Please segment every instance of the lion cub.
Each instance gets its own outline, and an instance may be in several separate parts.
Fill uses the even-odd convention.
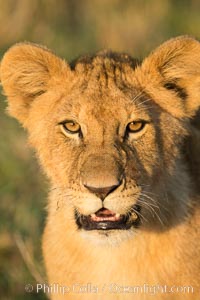
[[[119,299],[157,299],[199,299],[200,295],[200,140],[198,111],[200,107],[200,43],[192,38],[183,36],[165,42],[141,62],[125,54],[102,51],[93,56],[83,57],[71,63],[66,62],[44,47],[27,43],[18,44],[9,49],[4,56],[1,63],[1,82],[8,101],[9,113],[18,119],[28,131],[30,143],[37,151],[39,160],[50,180],[52,188],[49,197],[47,222],[43,238],[43,249],[49,284],[49,294],[52,299],[101,299],[112,300]]]

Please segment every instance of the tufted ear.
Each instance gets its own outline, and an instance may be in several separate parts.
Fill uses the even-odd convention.
[[[26,121],[32,101],[39,96],[47,92],[50,87],[55,84],[56,78],[60,77],[67,67],[66,63],[55,55],[49,50],[43,47],[29,43],[20,43],[22,44],[17,44],[10,48],[5,54],[1,62],[0,71],[1,84],[2,84],[4,92],[8,99],[8,110],[10,114],[18,119],[22,124]]]
[[[155,102],[170,113],[179,118],[186,117],[193,117],[200,106],[200,43],[195,39],[185,36],[180,36],[164,43],[159,47],[144,60],[141,66],[136,71],[136,77],[142,87],[150,97],[152,97]]]

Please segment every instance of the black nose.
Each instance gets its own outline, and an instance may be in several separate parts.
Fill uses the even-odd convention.
[[[119,184],[110,186],[108,187],[99,187],[99,188],[86,185],[84,185],[89,191],[97,195],[97,197],[98,197],[103,201],[106,197],[107,196],[117,188],[120,184],[120,181]]]

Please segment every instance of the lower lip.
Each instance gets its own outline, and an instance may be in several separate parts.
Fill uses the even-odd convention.
[[[86,223],[82,222],[81,227],[83,229],[87,231],[94,230],[125,230],[130,229],[131,225],[132,224],[122,223],[121,221],[119,222],[107,221],[104,221],[100,222],[94,222]]]

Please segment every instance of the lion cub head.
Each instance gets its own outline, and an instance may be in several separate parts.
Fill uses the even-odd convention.
[[[68,220],[73,232],[82,233],[86,236],[98,239],[120,239],[139,230],[164,230],[180,222],[188,213],[190,205],[191,187],[191,180],[184,151],[184,146],[190,131],[190,119],[194,116],[200,105],[200,43],[187,36],[170,40],[159,47],[141,63],[127,55],[108,52],[101,52],[92,57],[83,57],[70,64],[59,58],[46,48],[31,44],[18,44],[8,50],[1,63],[1,81],[8,100],[10,114],[18,119],[28,130],[31,144],[36,148],[41,163],[51,181],[54,190],[49,213],[56,214],[57,202]]]

